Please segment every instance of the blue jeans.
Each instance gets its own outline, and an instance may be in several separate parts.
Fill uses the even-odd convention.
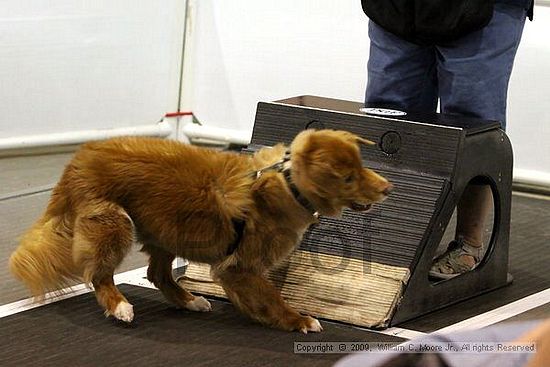
[[[421,46],[405,41],[386,31],[371,21],[369,23],[370,53],[368,64],[368,75],[365,102],[382,106],[414,111],[435,112],[439,98],[441,112],[500,121],[504,129],[506,125],[506,102],[508,85],[516,52],[521,38],[526,17],[526,11],[523,7],[496,2],[493,17],[487,26],[480,30],[467,35],[445,46]]]

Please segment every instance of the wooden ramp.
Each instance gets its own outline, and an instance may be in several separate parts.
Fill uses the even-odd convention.
[[[387,326],[394,310],[402,295],[403,288],[409,278],[409,269],[374,263],[366,263],[360,260],[298,250],[279,267],[270,273],[269,277],[280,290],[282,295],[291,306],[304,313],[327,319],[336,320],[360,326],[379,328]],[[179,281],[186,289],[200,293],[220,297],[226,297],[222,288],[213,282],[209,274],[210,269],[209,265],[190,263],[185,274]]]

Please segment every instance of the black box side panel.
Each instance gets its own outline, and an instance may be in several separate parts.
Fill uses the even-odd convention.
[[[365,267],[371,262],[403,267],[411,267],[418,249],[422,242],[436,208],[437,202],[445,186],[442,179],[417,176],[397,172],[383,171],[382,174],[390,179],[395,186],[394,191],[386,201],[377,205],[368,213],[359,213],[349,210],[345,210],[342,218],[330,218],[322,217],[319,223],[311,228],[306,234],[299,249],[341,257],[342,261],[338,266],[344,268],[346,264],[346,258],[352,258],[365,261]]]

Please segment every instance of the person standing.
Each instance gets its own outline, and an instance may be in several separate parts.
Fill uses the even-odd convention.
[[[439,103],[441,113],[452,114],[500,121],[502,128],[506,130],[506,105],[508,85],[515,57],[521,38],[526,18],[533,19],[533,0],[362,0],[363,9],[369,18],[370,53],[367,67],[368,71],[365,103],[383,107],[425,112],[435,112]],[[449,245],[447,251],[434,260],[430,274],[433,278],[447,279],[472,269],[481,261],[483,232],[492,207],[492,194],[489,185],[473,181],[466,189],[457,205],[457,224],[455,238]]]

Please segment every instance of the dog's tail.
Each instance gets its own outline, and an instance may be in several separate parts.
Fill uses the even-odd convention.
[[[73,240],[72,231],[59,217],[48,218],[44,216],[21,238],[19,246],[11,256],[9,262],[9,268],[13,275],[25,283],[33,295],[40,298],[48,291],[58,291],[69,284],[71,280],[75,280],[81,278],[73,261],[72,248]]]

